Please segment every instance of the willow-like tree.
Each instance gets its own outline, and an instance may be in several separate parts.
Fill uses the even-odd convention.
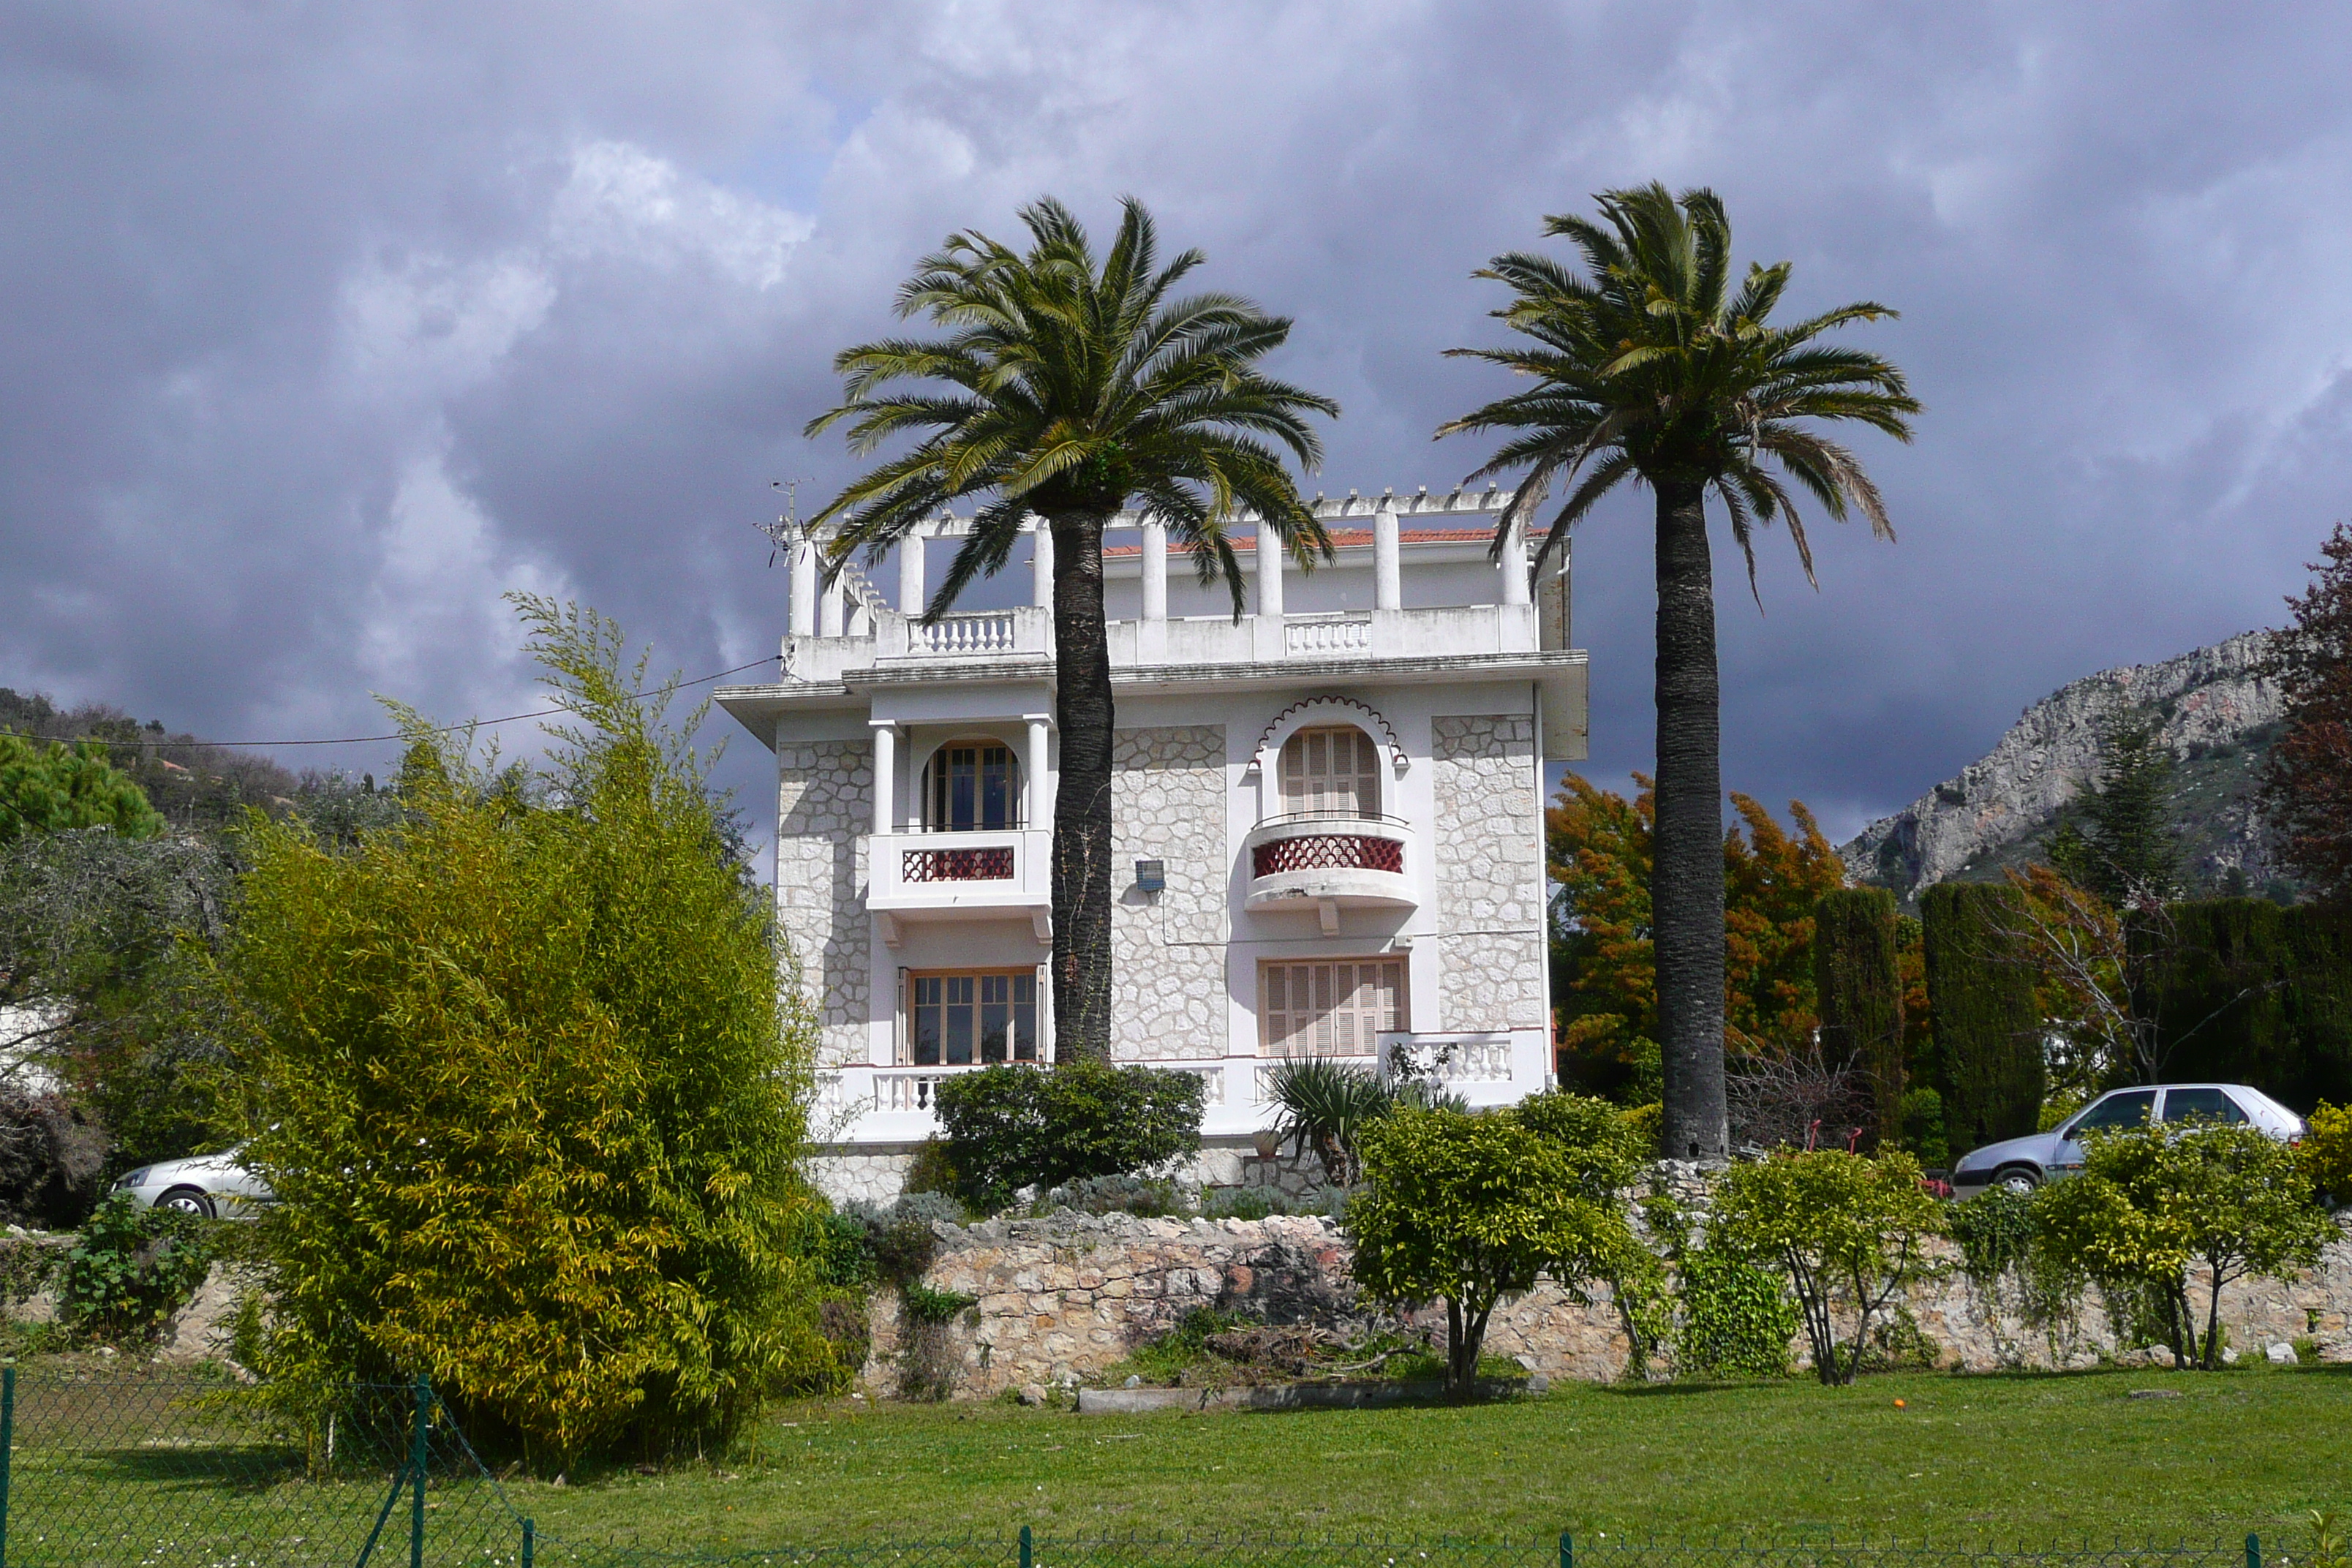
[[[1530,341],[1502,348],[1449,351],[1504,366],[1537,384],[1441,426],[1438,434],[1501,433],[1505,444],[1472,478],[1524,470],[1495,547],[1565,488],[1537,555],[1537,569],[1602,496],[1624,481],[1650,487],[1655,498],[1657,770],[1653,898],[1664,1107],[1664,1147],[1677,1156],[1723,1153],[1727,1142],[1724,1078],[1725,946],[1718,679],[1706,497],[1717,497],[1756,587],[1753,534],[1757,527],[1784,521],[1810,582],[1814,567],[1792,486],[1837,520],[1858,509],[1881,538],[1894,536],[1880,494],[1853,454],[1809,427],[1807,421],[1855,419],[1906,441],[1917,405],[1898,369],[1882,357],[1816,341],[1836,328],[1895,315],[1875,302],[1852,303],[1783,327],[1767,321],[1788,285],[1790,265],[1753,266],[1733,288],[1730,227],[1719,198],[1703,188],[1675,196],[1658,184],[1599,195],[1601,223],[1574,214],[1548,217],[1545,235],[1568,237],[1582,256],[1582,272],[1540,253],[1505,254],[1475,276],[1504,282],[1515,297],[1494,315]]]
[[[1306,416],[1338,414],[1335,402],[1265,375],[1255,363],[1285,342],[1292,322],[1230,293],[1172,294],[1205,257],[1191,249],[1160,267],[1154,223],[1139,202],[1125,200],[1116,240],[1099,259],[1075,216],[1050,197],[1021,211],[1031,242],[1025,253],[974,231],[954,233],[898,290],[896,313],[949,329],[942,339],[887,339],[842,351],[834,364],[845,382],[842,403],[808,424],[809,436],[847,420],[850,447],[861,458],[908,434],[919,440],[849,485],[812,519],[834,567],[862,547],[869,561],[961,499],[985,498],[924,618],[942,616],[970,583],[1005,566],[1031,515],[1050,529],[1060,763],[1053,835],[1051,973],[1057,1059],[1108,1055],[1113,701],[1103,606],[1101,534],[1111,518],[1132,503],[1142,519],[1165,524],[1205,585],[1223,581],[1242,614],[1243,578],[1226,530],[1244,516],[1265,520],[1302,568],[1330,556],[1329,538],[1298,493],[1278,447],[1312,470],[1321,448]]]

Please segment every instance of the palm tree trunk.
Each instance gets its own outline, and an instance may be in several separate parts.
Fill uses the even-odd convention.
[[[1108,1058],[1111,987],[1111,785],[1114,713],[1104,611],[1100,516],[1052,519],[1057,724],[1061,752],[1053,835],[1051,989],[1057,1062]]]
[[[1724,1074],[1725,986],[1725,903],[1719,750],[1719,693],[1710,558],[1701,484],[1677,479],[1656,479],[1656,801],[1652,899],[1664,1088],[1663,1151],[1672,1158],[1719,1158],[1728,1152]]]

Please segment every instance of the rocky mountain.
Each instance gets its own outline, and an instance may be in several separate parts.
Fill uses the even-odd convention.
[[[2175,761],[2171,786],[2173,819],[2182,839],[2184,869],[2192,888],[2263,889],[2275,882],[2252,800],[2263,755],[2277,731],[2282,704],[2274,688],[2257,674],[2271,634],[2252,631],[2158,664],[2110,669],[2079,679],[2030,707],[1987,755],[1898,813],[1875,822],[1840,850],[1852,878],[1895,889],[1907,907],[1923,889],[1947,879],[1991,880],[2010,868],[2042,858],[2049,835],[2070,817],[2097,767],[2102,728],[2110,718],[2129,710],[2151,721]]]

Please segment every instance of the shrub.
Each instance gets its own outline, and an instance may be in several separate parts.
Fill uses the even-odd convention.
[[[1900,1100],[1901,1146],[1928,1167],[1942,1168],[1948,1163],[1950,1153],[1945,1130],[1942,1098],[1934,1088],[1923,1085],[1906,1090]]]
[[[1223,1187],[1211,1190],[1204,1196],[1201,1210],[1204,1217],[1214,1219],[1232,1218],[1253,1221],[1287,1211],[1284,1194],[1277,1189],[1263,1187]]]
[[[2032,1131],[2044,1093],[2042,1020],[2035,994],[2035,973],[2018,938],[2020,895],[2010,887],[1946,882],[1927,890],[1922,900],[1927,980],[1935,1032],[1935,1051],[1947,1139],[1951,1153]]]
[[[2313,1265],[2335,1228],[2316,1205],[2295,1152],[2250,1126],[2199,1126],[2187,1131],[2153,1126],[2091,1136],[2082,1175],[2039,1188],[2033,1198],[2035,1219],[2055,1258],[2096,1280],[2112,1301],[2143,1294],[2179,1366],[2220,1364],[2219,1297],[2227,1282],[2251,1275],[2270,1276]],[[2188,1271],[2200,1265],[2209,1289],[2200,1332]]]
[[[1063,1207],[1094,1215],[1121,1213],[1142,1216],[1163,1216],[1185,1213],[1182,1196],[1172,1182],[1120,1174],[1083,1178],[1051,1188],[1038,1199],[1037,1209],[1045,1214]]]
[[[1716,1218],[1708,1240],[1734,1255],[1777,1268],[1786,1278],[1801,1309],[1817,1374],[1825,1385],[1850,1384],[1858,1372],[1873,1320],[1923,1268],[1923,1243],[1938,1229],[1938,1204],[1923,1190],[1919,1163],[1900,1151],[1866,1158],[1834,1149],[1777,1155],[1731,1168],[1716,1193]],[[1851,1320],[1853,1329],[1841,1356],[1838,1325]]]
[[[59,1316],[78,1337],[112,1343],[136,1343],[152,1340],[203,1284],[214,1258],[201,1221],[179,1211],[142,1207],[130,1194],[118,1191],[99,1205],[84,1223],[77,1244],[65,1259],[59,1281]]]
[[[274,1323],[259,1368],[283,1397],[320,1414],[348,1384],[429,1373],[471,1433],[572,1460],[624,1444],[647,1456],[723,1441],[778,1387],[837,1375],[816,1323],[817,1281],[793,1246],[815,1199],[795,1173],[814,1026],[781,997],[772,908],[735,863],[696,757],[621,663],[618,630],[593,614],[519,599],[556,699],[583,726],[560,733],[549,772],[489,773],[410,715],[404,821],[331,847],[299,825],[253,825],[242,912],[220,966],[250,1071],[251,1161],[279,1199],[257,1222]]]
[[[1393,1108],[1397,1097],[1371,1068],[1327,1058],[1279,1058],[1268,1073],[1267,1094],[1281,1110],[1276,1131],[1295,1152],[1313,1152],[1331,1185],[1348,1188],[1363,1180],[1360,1142],[1364,1129]]]
[[[1579,1195],[1620,1207],[1628,1190],[1651,1167],[1653,1144],[1619,1107],[1601,1099],[1554,1089],[1520,1101],[1507,1113],[1554,1144],[1563,1155]],[[1599,1277],[1608,1284],[1629,1346],[1629,1375],[1645,1377],[1651,1354],[1661,1348],[1671,1326],[1663,1268],[1652,1250],[1639,1246],[1613,1250]]]
[[[2298,1149],[2299,1161],[2316,1194],[2340,1206],[2352,1202],[2352,1107],[2338,1107],[2323,1102],[2315,1108],[2307,1121],[2307,1131]]]
[[[1776,1378],[1790,1374],[1790,1346],[1800,1327],[1800,1314],[1775,1275],[1718,1249],[1702,1247],[1684,1254],[1676,1276],[1677,1317],[1674,1344],[1675,1366],[1681,1376],[1702,1379]]]
[[[1047,1188],[1082,1177],[1150,1173],[1197,1150],[1205,1085],[1198,1075],[1080,1060],[1046,1068],[1001,1063],[946,1079],[936,1092],[957,1194],[975,1209],[993,1213],[1009,1204],[1019,1188],[1033,1185]]]
[[[1380,1300],[1408,1304],[1444,1299],[1447,1306],[1447,1388],[1457,1396],[1470,1391],[1489,1317],[1502,1298],[1531,1289],[1538,1273],[1547,1273],[1574,1299],[1581,1300],[1584,1282],[1629,1274],[1638,1246],[1620,1205],[1586,1196],[1561,1145],[1512,1118],[1403,1108],[1375,1121],[1361,1134],[1368,1190],[1350,1198],[1346,1223],[1355,1247],[1353,1275],[1365,1290]]]

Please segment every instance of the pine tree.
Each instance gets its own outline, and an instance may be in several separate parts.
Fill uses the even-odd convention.
[[[2282,861],[2326,902],[2352,905],[2352,524],[2338,523],[2322,548],[2326,561],[2313,564],[2315,579],[2306,594],[2289,600],[2295,624],[2278,638],[2269,673],[2284,697],[2284,730],[2269,754],[2263,783],[2263,803]]]
[[[2169,814],[2168,795],[2173,761],[2147,720],[2125,714],[2111,720],[2103,730],[2098,779],[2084,798],[2081,827],[2070,823],[2053,838],[2051,860],[2065,877],[2122,910],[2147,909],[2179,895],[2180,850]]]

